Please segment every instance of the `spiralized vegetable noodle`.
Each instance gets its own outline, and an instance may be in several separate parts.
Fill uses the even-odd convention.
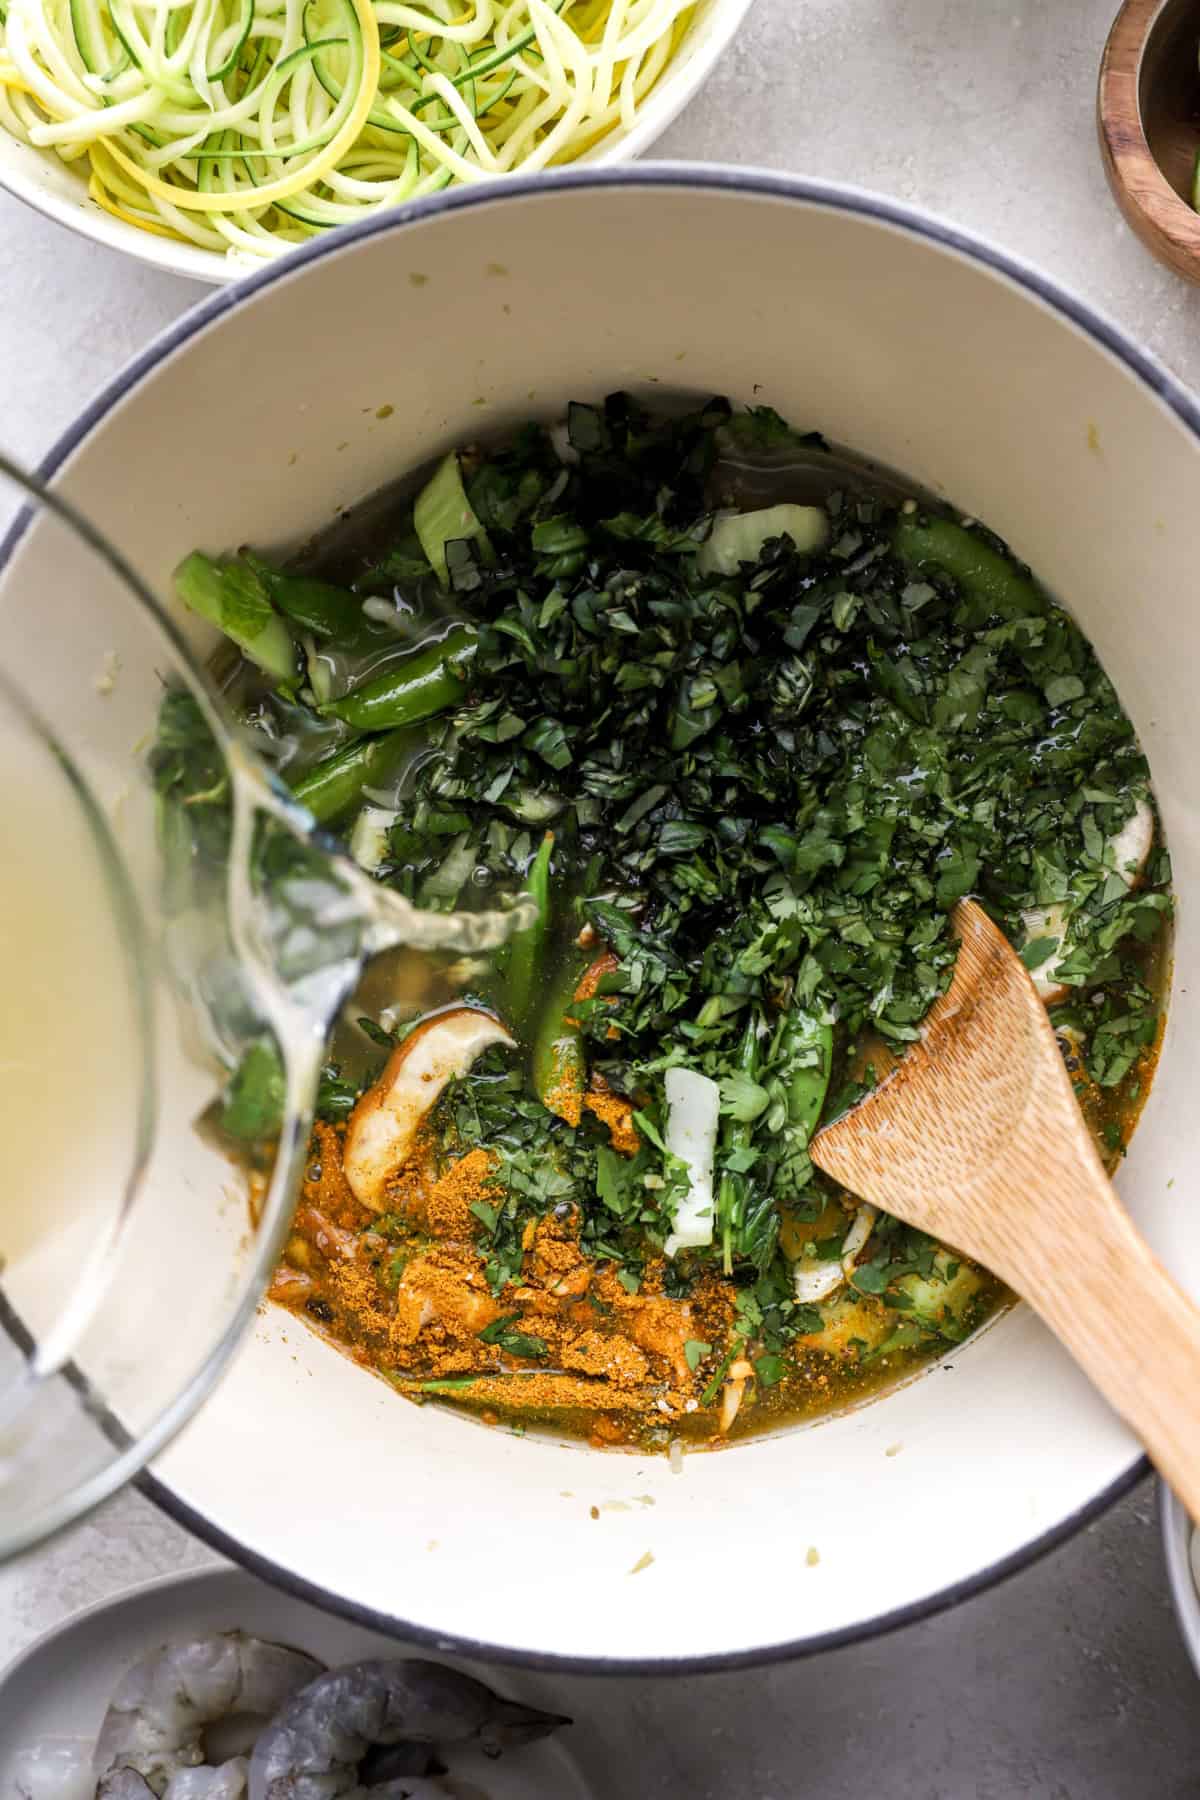
[[[457,182],[469,183],[572,161],[613,131],[628,130],[688,30],[697,0],[387,0],[9,0],[0,22],[0,126],[33,146],[85,164],[91,198],[107,211],[141,228],[239,258],[262,259],[327,229]]]

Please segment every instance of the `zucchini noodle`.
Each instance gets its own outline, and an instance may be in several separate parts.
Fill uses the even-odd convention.
[[[688,31],[698,0],[219,0],[9,0],[0,6],[0,128],[81,168],[95,204],[140,229],[244,260],[268,258],[320,232],[453,183],[470,183],[571,162],[613,131],[627,131]]]

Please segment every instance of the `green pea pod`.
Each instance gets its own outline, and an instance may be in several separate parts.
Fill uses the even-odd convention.
[[[724,1170],[719,1181],[715,1218],[720,1227],[724,1272],[732,1273],[734,1251],[745,1216],[747,1196],[747,1184],[744,1175]],[[752,1009],[743,1032],[735,1064],[736,1071],[754,1079],[758,1072],[759,1052],[759,1018],[756,1010]],[[748,1148],[753,1138],[754,1124],[727,1118],[722,1133],[722,1145],[725,1150]]]
[[[529,1023],[538,972],[545,967],[546,946],[551,926],[550,874],[554,835],[547,831],[528,871],[525,890],[537,904],[537,915],[529,927],[510,940],[505,969],[509,1014],[515,1028],[522,1032]]]
[[[334,639],[341,645],[360,636],[365,622],[361,601],[345,589],[314,579],[292,575],[276,569],[251,553],[245,553],[244,562],[258,575],[277,609],[305,630],[319,637]]]
[[[308,809],[318,824],[328,824],[338,819],[358,801],[366,785],[386,779],[406,756],[418,747],[420,737],[410,729],[403,728],[386,735],[360,739],[314,765],[292,787],[293,796]]]
[[[402,661],[338,699],[324,704],[318,710],[324,715],[336,717],[360,730],[372,732],[385,731],[429,718],[457,704],[465,694],[466,671],[476,647],[478,633],[473,626],[459,625],[440,641],[405,657]]]
[[[575,1126],[579,1122],[586,1079],[586,1058],[581,1030],[569,1017],[575,993],[586,966],[585,959],[572,955],[566,969],[552,987],[534,1039],[532,1065],[535,1091],[545,1108]]]
[[[1045,614],[1047,601],[1035,582],[1013,563],[971,531],[946,519],[916,513],[900,515],[892,541],[897,554],[917,575],[933,569],[950,576],[969,597],[980,602],[989,613],[1008,619]]]

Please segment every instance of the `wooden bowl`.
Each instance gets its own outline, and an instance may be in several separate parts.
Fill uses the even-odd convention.
[[[1113,26],[1104,51],[1098,88],[1098,126],[1108,180],[1128,224],[1156,257],[1177,273],[1200,284],[1200,216],[1190,203],[1200,136],[1200,0],[1126,0]]]

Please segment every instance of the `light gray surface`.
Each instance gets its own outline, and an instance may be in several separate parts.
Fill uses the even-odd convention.
[[[634,1800],[849,1800],[868,1791],[887,1800],[1165,1800],[1200,1793],[1200,1697],[1169,1612],[1150,1489],[1145,1486],[1067,1547],[990,1594],[889,1639],[768,1673],[684,1682],[572,1684],[571,1705],[609,1723],[616,1785]],[[1158,268],[1127,233],[1107,195],[1093,134],[1094,80],[1113,0],[760,0],[739,46],[661,148],[667,156],[751,162],[884,189],[988,235],[1109,310],[1193,387],[1200,386],[1200,294]],[[5,376],[0,446],[33,461],[99,385],[200,292],[187,284],[122,262],[0,198],[0,349]],[[156,1572],[199,1566],[210,1555],[132,1494],[71,1535],[0,1574],[0,1662],[70,1610]],[[771,1578],[729,1520],[729,1559],[713,1578],[750,1583]],[[904,1555],[883,1520],[865,1556]]]

